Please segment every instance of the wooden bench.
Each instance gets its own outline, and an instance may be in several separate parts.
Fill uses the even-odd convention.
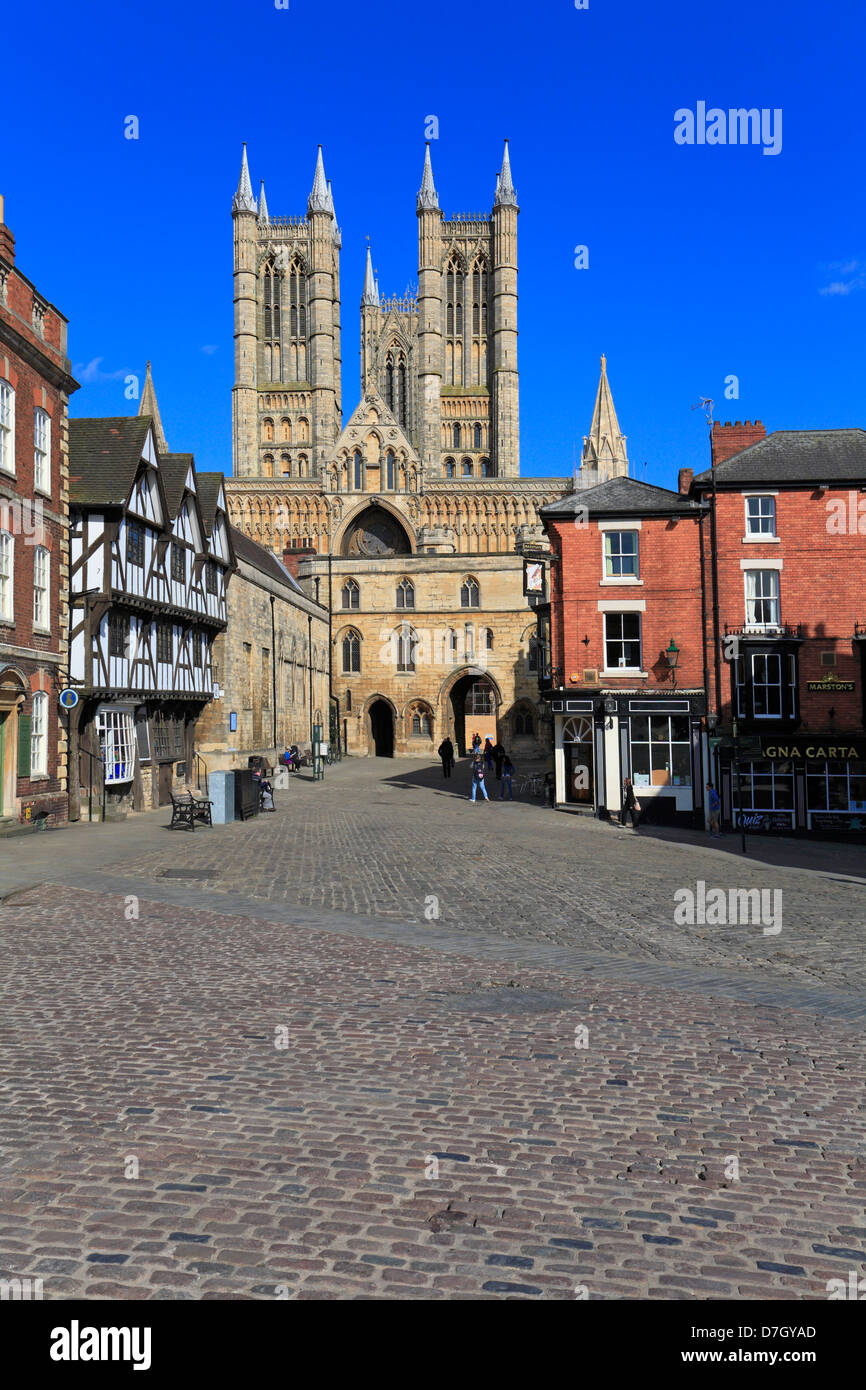
[[[171,793],[172,817],[169,828],[186,827],[194,831],[196,820],[200,821],[208,826],[212,825],[212,813],[211,808],[213,803],[209,800],[195,796],[191,791],[177,795]]]

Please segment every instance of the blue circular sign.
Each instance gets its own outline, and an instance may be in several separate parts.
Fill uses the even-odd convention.
[[[73,688],[64,688],[61,692],[59,698],[59,702],[62,707],[67,710],[71,710],[75,708],[79,702],[79,695]]]

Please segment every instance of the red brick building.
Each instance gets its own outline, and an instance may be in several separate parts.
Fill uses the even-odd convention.
[[[58,694],[66,679],[68,566],[67,561],[68,493],[67,413],[69,395],[76,389],[66,351],[67,320],[15,266],[15,240],[3,217],[3,202],[0,198],[0,834],[23,823],[64,822],[67,814],[65,737],[58,709]]]
[[[723,805],[723,821],[736,823],[739,794],[750,830],[860,835],[866,831],[866,739],[864,735],[864,651],[866,647],[866,430],[778,431],[768,436],[761,423],[715,424],[712,435],[712,468],[694,479],[691,495],[708,507],[704,529],[704,581],[711,598],[705,635],[710,667],[710,714],[717,719],[715,761]]]
[[[564,809],[586,809],[602,815],[621,810],[623,778],[631,776],[645,820],[704,824],[706,678],[703,633],[705,599],[701,582],[701,524],[707,505],[687,494],[692,475],[683,477],[684,494],[621,477],[575,491],[543,509],[540,516],[550,541],[549,663],[544,694],[553,715],[556,804]],[[548,648],[542,625],[541,652]]]

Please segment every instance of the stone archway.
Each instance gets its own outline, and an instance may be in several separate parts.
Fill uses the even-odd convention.
[[[487,672],[475,667],[459,672],[442,694],[442,702],[445,706],[446,695],[450,710],[450,722],[453,729],[453,740],[460,756],[465,756],[474,732],[478,732],[482,740],[489,736],[494,744],[498,741],[498,715],[502,705],[502,695],[497,683]],[[485,687],[489,692],[489,699],[478,699],[476,692]]]
[[[372,702],[368,710],[369,728],[372,754],[376,757],[394,758],[395,723],[393,707],[381,697]]]

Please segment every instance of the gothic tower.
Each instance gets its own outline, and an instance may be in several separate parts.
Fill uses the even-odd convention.
[[[591,487],[617,477],[628,476],[629,467],[626,450],[626,438],[620,431],[606,368],[606,358],[602,354],[600,377],[590,431],[584,439],[581,464],[575,485],[580,488]]]
[[[239,183],[233,202],[235,310],[235,384],[233,390],[233,456],[235,477],[318,478],[341,425],[341,374],[339,257],[340,241],[330,184],[326,180],[320,146],[305,218],[271,218],[262,182],[259,202],[253,197],[245,145]]]

